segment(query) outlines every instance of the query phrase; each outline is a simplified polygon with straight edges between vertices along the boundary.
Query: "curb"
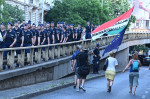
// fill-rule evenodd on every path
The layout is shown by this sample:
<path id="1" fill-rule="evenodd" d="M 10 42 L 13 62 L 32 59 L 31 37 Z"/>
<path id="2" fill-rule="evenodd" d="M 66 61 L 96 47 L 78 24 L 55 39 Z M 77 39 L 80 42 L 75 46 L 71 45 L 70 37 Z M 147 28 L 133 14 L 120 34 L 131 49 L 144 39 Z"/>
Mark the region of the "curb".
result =
<path id="1" fill-rule="evenodd" d="M 35 92 L 24 95 L 16 96 L 17 97 L 12 97 L 12 99 L 28 99 L 39 95 L 47 93 L 61 89 L 67 87 L 71 86 L 75 83 L 71 82 L 73 83 L 70 83 L 59 86 L 56 87 L 51 89 L 47 89 L 40 91 Z M 103 77 L 106 75 L 104 74 L 100 75 L 94 77 L 88 78 L 85 80 L 88 81 L 102 77 Z M 122 68 L 121 70 L 119 70 L 115 73 L 119 73 L 122 72 Z"/>

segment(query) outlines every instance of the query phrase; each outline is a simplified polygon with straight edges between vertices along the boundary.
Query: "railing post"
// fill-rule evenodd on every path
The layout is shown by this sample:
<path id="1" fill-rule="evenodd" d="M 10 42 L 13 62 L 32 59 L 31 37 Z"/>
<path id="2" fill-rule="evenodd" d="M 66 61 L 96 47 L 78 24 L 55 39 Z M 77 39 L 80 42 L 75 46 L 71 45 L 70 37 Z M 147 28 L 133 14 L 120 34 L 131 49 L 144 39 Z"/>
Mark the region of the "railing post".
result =
<path id="1" fill-rule="evenodd" d="M 10 66 L 11 69 L 14 69 L 14 57 L 15 53 L 14 55 L 15 51 L 13 50 L 11 50 L 11 54 L 9 56 L 7 52 L 7 65 Z"/>
<path id="2" fill-rule="evenodd" d="M 46 47 L 45 50 L 45 61 L 47 62 L 49 58 L 48 55 L 48 53 L 49 47 Z"/>
<path id="3" fill-rule="evenodd" d="M 54 48 L 56 47 L 52 46 L 51 47 L 49 51 L 49 57 L 52 59 L 54 59 L 54 54 L 55 56 L 54 52 L 55 54 Z"/>
<path id="4" fill-rule="evenodd" d="M 41 49 L 43 48 L 38 48 L 37 57 L 37 63 L 39 64 L 41 61 Z"/>
<path id="5" fill-rule="evenodd" d="M 34 49 L 32 47 L 30 50 L 30 65 L 33 65 L 33 61 Z"/>
<path id="6" fill-rule="evenodd" d="M 66 51 L 66 45 L 63 45 L 63 57 L 65 57 Z"/>
<path id="7" fill-rule="evenodd" d="M 60 58 L 61 49 L 59 44 L 57 47 L 57 57 Z"/>
<path id="8" fill-rule="evenodd" d="M 58 55 L 58 54 L 57 51 L 58 53 L 57 49 L 58 51 L 57 47 L 59 46 L 55 46 L 54 49 L 54 56 L 57 57 Z"/>
<path id="9" fill-rule="evenodd" d="M 3 51 L 0 51 L 0 71 L 4 70 L 3 69 Z"/>
<path id="10" fill-rule="evenodd" d="M 18 54 L 18 64 L 22 65 L 20 66 L 23 67 L 24 67 L 25 53 L 25 50 L 23 48 L 21 51 L 21 54 Z"/>

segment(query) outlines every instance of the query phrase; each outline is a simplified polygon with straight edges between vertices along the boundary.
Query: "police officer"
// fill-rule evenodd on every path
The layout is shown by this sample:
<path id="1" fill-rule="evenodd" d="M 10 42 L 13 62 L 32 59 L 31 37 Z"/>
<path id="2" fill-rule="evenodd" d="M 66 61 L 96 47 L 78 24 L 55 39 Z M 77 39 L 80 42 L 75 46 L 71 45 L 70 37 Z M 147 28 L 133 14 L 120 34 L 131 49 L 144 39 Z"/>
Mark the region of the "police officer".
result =
<path id="1" fill-rule="evenodd" d="M 63 37 L 63 43 L 67 42 L 66 41 L 67 35 L 66 26 L 64 26 L 62 27 Z"/>
<path id="2" fill-rule="evenodd" d="M 95 29 L 95 27 L 93 23 L 92 22 L 91 27 L 92 31 L 96 30 Z"/>
<path id="3" fill-rule="evenodd" d="M 32 32 L 33 36 L 33 44 L 34 46 L 37 38 L 36 37 L 36 35 L 38 32 L 36 28 L 36 26 L 34 22 L 32 25 L 32 29 L 30 31 Z"/>
<path id="4" fill-rule="evenodd" d="M 72 42 L 73 38 L 73 35 L 70 28 L 70 27 L 69 23 L 67 26 L 66 37 L 66 42 Z"/>
<path id="5" fill-rule="evenodd" d="M 71 24 L 70 27 L 71 32 L 72 36 L 72 41 L 75 41 L 75 31 L 74 24 Z"/>
<path id="6" fill-rule="evenodd" d="M 96 74 L 98 73 L 99 67 L 100 54 L 99 49 L 99 43 L 97 43 L 96 47 L 93 51 L 93 73 Z"/>
<path id="7" fill-rule="evenodd" d="M 15 30 L 14 32 L 12 28 L 13 24 L 9 22 L 7 28 L 8 28 L 6 36 L 5 41 L 3 48 L 10 48 L 14 47 L 15 44 L 17 40 L 17 36 L 15 32 Z M 7 53 L 9 52 L 10 55 L 10 51 L 6 51 L 4 53 L 4 57 L 7 57 Z"/>
<path id="8" fill-rule="evenodd" d="M 46 39 L 47 41 L 48 36 L 46 32 L 43 30 L 45 29 L 44 24 L 41 24 L 40 39 L 40 41 L 41 45 L 45 45 L 46 43 Z"/>
<path id="9" fill-rule="evenodd" d="M 50 42 L 50 44 L 55 44 L 55 39 L 57 35 L 56 36 L 56 31 L 54 26 L 54 22 L 52 20 L 51 25 L 51 32 L 49 36 Z"/>
<path id="10" fill-rule="evenodd" d="M 61 28 L 60 27 L 60 23 L 58 21 L 56 30 L 57 36 L 57 43 L 62 43 L 63 39 L 63 33 Z"/>
<path id="11" fill-rule="evenodd" d="M 24 35 L 22 31 L 19 27 L 19 25 L 18 21 L 15 21 L 14 27 L 15 26 L 13 30 L 14 31 L 16 32 L 17 36 L 17 41 L 15 45 L 15 47 L 23 47 L 24 39 Z M 21 54 L 21 51 L 17 51 L 17 54 Z"/>
<path id="12" fill-rule="evenodd" d="M 0 44 L 0 48 L 3 48 L 6 36 L 7 33 L 5 29 L 5 24 L 3 23 L 1 23 L 0 30 L 0 34 L 2 38 L 1 37 Z"/>
<path id="13" fill-rule="evenodd" d="M 91 37 L 91 29 L 92 31 L 90 23 L 88 20 L 87 25 L 85 28 L 86 29 L 86 33 L 85 37 L 86 39 L 90 39 Z"/>
<path id="14" fill-rule="evenodd" d="M 36 35 L 36 40 L 35 45 L 38 46 L 40 45 L 40 34 L 41 28 L 41 24 L 39 24 L 37 28 L 37 32 L 38 31 Z"/>
<path id="15" fill-rule="evenodd" d="M 75 36 L 75 40 L 78 41 L 82 39 L 83 34 L 83 30 L 80 24 L 79 24 L 76 30 Z"/>
<path id="16" fill-rule="evenodd" d="M 33 42 L 33 35 L 28 29 L 28 25 L 27 22 L 24 26 L 24 32 L 23 30 L 24 34 L 24 39 L 25 37 L 24 42 L 24 47 L 33 46 L 34 45 Z M 30 53 L 30 50 L 28 49 L 27 48 L 26 53 Z"/>
<path id="17" fill-rule="evenodd" d="M 45 42 L 46 44 L 50 44 L 49 34 L 50 35 L 51 34 L 50 23 L 48 21 L 46 24 L 46 29 L 44 31 L 46 32 L 47 36 L 47 38 Z"/>

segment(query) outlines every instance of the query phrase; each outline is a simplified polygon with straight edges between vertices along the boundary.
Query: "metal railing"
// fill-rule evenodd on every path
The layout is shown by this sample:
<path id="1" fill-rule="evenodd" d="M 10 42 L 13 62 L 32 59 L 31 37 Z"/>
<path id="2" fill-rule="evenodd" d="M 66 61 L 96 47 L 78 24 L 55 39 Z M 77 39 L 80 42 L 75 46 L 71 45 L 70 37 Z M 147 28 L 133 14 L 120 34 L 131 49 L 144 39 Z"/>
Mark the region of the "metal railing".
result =
<path id="1" fill-rule="evenodd" d="M 12 70 L 13 69 L 15 68 L 15 64 L 19 64 L 21 68 L 22 67 L 29 65 L 31 66 L 35 64 L 39 64 L 43 62 L 47 62 L 52 60 L 61 58 L 72 55 L 76 49 L 76 45 L 82 45 L 83 47 L 83 48 L 91 50 L 95 47 L 97 43 L 99 43 L 101 47 L 101 49 L 104 49 L 106 45 L 107 45 L 114 39 L 115 35 L 111 36 L 103 37 L 101 37 L 95 41 L 93 43 L 90 39 L 78 41 L 63 43 L 53 44 L 38 46 L 24 47 L 14 48 L 10 48 L 0 49 L 0 71 L 3 71 L 3 66 L 6 65 L 10 66 Z M 144 39 L 149 39 L 150 37 L 150 33 L 129 33 L 129 32 L 124 35 L 123 42 L 127 41 L 127 40 Z M 4 51 L 9 51 L 12 53 L 8 54 L 7 53 L 7 58 L 5 58 L 3 57 Z M 17 50 L 21 50 L 21 54 L 17 54 L 16 56 L 16 52 Z M 27 49 L 30 49 L 30 53 L 25 53 L 26 48 Z M 25 62 L 30 63 L 28 64 L 24 64 Z M 35 51 L 36 50 L 38 51 Z"/>

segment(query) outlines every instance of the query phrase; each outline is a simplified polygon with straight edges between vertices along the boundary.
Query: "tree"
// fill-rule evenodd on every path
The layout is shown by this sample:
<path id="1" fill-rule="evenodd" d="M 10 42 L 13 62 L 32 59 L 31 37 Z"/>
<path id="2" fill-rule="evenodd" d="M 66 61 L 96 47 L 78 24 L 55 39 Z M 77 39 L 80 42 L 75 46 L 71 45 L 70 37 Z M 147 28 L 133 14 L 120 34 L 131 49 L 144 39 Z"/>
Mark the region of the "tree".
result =
<path id="1" fill-rule="evenodd" d="M 9 4 L 3 3 L 3 9 L 0 10 L 1 12 L 2 17 L 0 19 L 0 23 L 3 22 L 6 24 L 9 22 L 13 22 L 12 23 L 17 20 L 20 21 L 22 21 L 24 18 L 24 11 L 18 8 L 20 7 L 16 6 L 12 6 Z"/>
<path id="2" fill-rule="evenodd" d="M 49 11 L 45 17 L 45 21 L 56 21 L 54 22 L 66 21 L 68 23 L 73 23 L 77 25 L 78 24 L 86 25 L 86 22 L 89 21 L 93 23 L 98 25 L 110 20 L 109 13 L 109 9 L 104 7 L 102 9 L 101 2 L 100 4 L 99 0 L 65 0 L 59 1 L 61 0 L 55 0 L 54 3 L 53 9 L 52 7 L 50 11 Z"/>

